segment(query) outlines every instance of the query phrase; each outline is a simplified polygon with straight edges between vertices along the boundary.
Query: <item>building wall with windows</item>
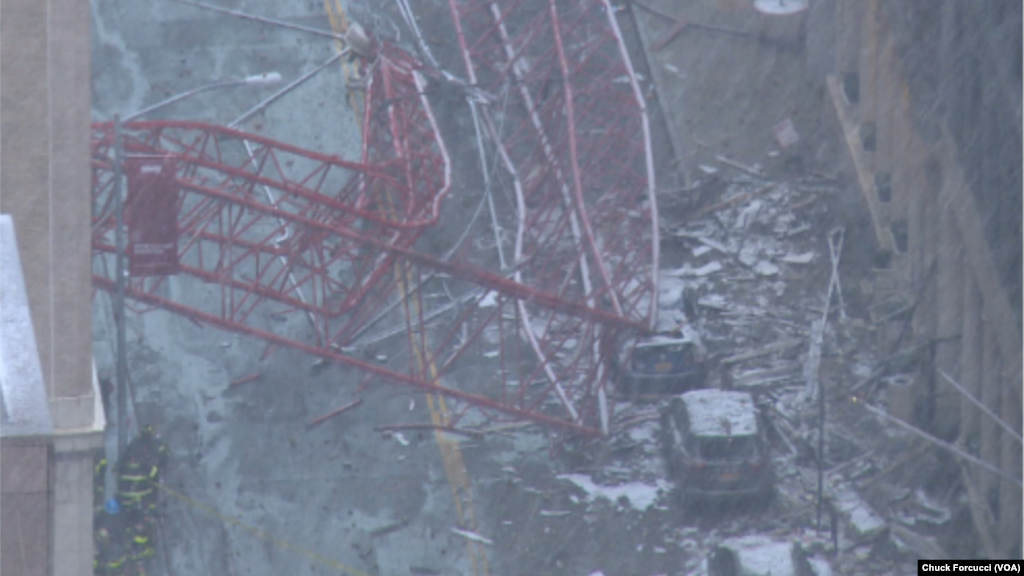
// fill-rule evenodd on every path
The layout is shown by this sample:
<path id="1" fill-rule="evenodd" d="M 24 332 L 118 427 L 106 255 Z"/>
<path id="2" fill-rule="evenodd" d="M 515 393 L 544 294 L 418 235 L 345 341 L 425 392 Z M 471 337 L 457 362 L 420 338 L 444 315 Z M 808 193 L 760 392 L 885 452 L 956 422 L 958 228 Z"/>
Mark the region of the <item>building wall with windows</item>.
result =
<path id="1" fill-rule="evenodd" d="M 874 299 L 894 310 L 884 329 L 885 346 L 917 349 L 917 370 L 913 383 L 893 405 L 897 414 L 1019 479 L 1022 467 L 1022 445 L 947 381 L 948 375 L 1019 435 L 1021 428 L 1022 397 L 1021 286 L 1021 102 L 1022 4 L 1013 0 L 976 3 L 953 0 L 870 0 L 863 2 L 835 2 L 837 41 L 835 72 L 827 82 L 874 225 L 878 252 Z M 1021 556 L 1021 488 L 975 466 L 960 463 L 958 473 L 966 490 L 979 541 L 990 558 Z"/>

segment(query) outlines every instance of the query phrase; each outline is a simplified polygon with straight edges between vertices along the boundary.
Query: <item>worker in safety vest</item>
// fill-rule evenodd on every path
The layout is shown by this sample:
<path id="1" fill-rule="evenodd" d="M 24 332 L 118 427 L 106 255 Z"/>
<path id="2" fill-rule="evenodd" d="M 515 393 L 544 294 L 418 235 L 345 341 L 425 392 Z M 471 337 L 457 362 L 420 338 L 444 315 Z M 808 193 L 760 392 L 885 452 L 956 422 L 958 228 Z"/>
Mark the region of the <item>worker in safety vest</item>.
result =
<path id="1" fill-rule="evenodd" d="M 155 554 L 155 550 L 153 546 L 153 521 L 149 518 L 143 518 L 130 527 L 128 533 L 132 554 L 131 560 L 140 565 L 150 558 Z"/>
<path id="2" fill-rule="evenodd" d="M 150 484 L 155 487 L 159 480 L 161 469 L 166 465 L 167 455 L 167 446 L 152 426 L 146 426 L 138 438 L 138 456 L 149 477 Z M 157 505 L 157 495 L 155 490 L 151 497 L 145 500 L 145 508 L 148 513 L 154 513 Z"/>
<path id="3" fill-rule="evenodd" d="M 94 559 L 94 573 L 98 576 L 103 576 L 109 574 L 108 565 L 111 554 L 111 535 L 109 530 L 104 526 L 98 527 L 95 531 L 95 543 L 96 553 Z"/>
<path id="4" fill-rule="evenodd" d="M 107 460 L 101 453 L 97 453 L 94 466 L 94 513 L 97 515 L 104 513 L 105 497 L 105 477 L 107 466 Z"/>
<path id="5" fill-rule="evenodd" d="M 122 552 L 122 553 L 115 555 L 113 559 L 107 562 L 107 573 L 111 576 L 122 576 L 130 559 L 127 553 Z"/>
<path id="6" fill-rule="evenodd" d="M 149 470 L 143 468 L 141 463 L 134 457 L 130 457 L 123 462 L 118 480 L 118 493 L 120 504 L 125 511 L 144 511 L 153 495 L 154 489 L 150 477 Z"/>

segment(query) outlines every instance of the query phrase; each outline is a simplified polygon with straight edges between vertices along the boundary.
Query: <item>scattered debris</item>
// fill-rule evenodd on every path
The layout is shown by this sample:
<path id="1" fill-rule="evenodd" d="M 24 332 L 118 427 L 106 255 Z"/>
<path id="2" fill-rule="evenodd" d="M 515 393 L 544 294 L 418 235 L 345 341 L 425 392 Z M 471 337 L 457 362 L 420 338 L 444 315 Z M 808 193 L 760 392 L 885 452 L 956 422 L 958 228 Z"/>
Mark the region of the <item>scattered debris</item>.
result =
<path id="1" fill-rule="evenodd" d="M 405 518 L 371 530 L 369 533 L 371 537 L 379 537 L 399 530 L 408 525 L 410 519 Z"/>
<path id="2" fill-rule="evenodd" d="M 472 430 L 450 426 L 427 423 L 421 424 L 397 424 L 376 426 L 374 430 L 380 432 L 394 432 L 402 430 L 432 430 L 467 436 L 477 438 L 482 437 L 484 433 L 482 431 Z M 399 431 L 396 436 L 400 435 Z M 399 440 L 400 444 L 403 441 Z"/>
<path id="3" fill-rule="evenodd" d="M 720 271 L 724 268 L 721 263 L 717 261 L 712 261 L 696 269 L 692 268 L 687 264 L 680 268 L 673 270 L 664 272 L 664 274 L 674 276 L 693 276 L 702 277 L 707 276 L 716 272 Z"/>
<path id="4" fill-rule="evenodd" d="M 786 263 L 797 264 L 807 264 L 813 261 L 815 256 L 815 252 L 809 251 L 801 254 L 789 253 L 781 257 L 779 260 Z"/>
<path id="5" fill-rule="evenodd" d="M 561 517 L 570 515 L 572 511 L 552 510 L 546 510 L 542 509 L 539 513 L 541 516 L 548 517 Z"/>
<path id="6" fill-rule="evenodd" d="M 243 384 L 254 381 L 258 379 L 262 376 L 262 372 L 257 372 L 231 382 L 229 386 L 235 386 Z"/>
<path id="7" fill-rule="evenodd" d="M 777 265 L 765 260 L 763 260 L 756 263 L 753 268 L 754 272 L 762 276 L 772 276 L 779 273 L 780 269 Z"/>
<path id="8" fill-rule="evenodd" d="M 886 522 L 865 502 L 851 489 L 847 487 L 833 487 L 831 496 L 836 509 L 846 520 L 855 544 L 860 544 L 874 539 L 884 532 L 888 526 Z"/>
<path id="9" fill-rule="evenodd" d="M 727 357 L 721 360 L 722 364 L 728 365 L 760 357 L 778 352 L 782 352 L 798 346 L 802 343 L 802 339 L 788 339 L 768 345 L 762 348 L 745 352 Z"/>
<path id="10" fill-rule="evenodd" d="M 616 503 L 625 498 L 634 509 L 643 511 L 649 509 L 657 500 L 659 492 L 667 491 L 667 483 L 660 479 L 656 485 L 651 485 L 638 482 L 633 482 L 615 486 L 602 486 L 595 483 L 589 476 L 580 474 L 563 474 L 556 477 L 562 480 L 567 480 L 583 490 L 587 495 L 586 502 L 592 502 L 599 498 L 606 499 Z"/>
<path id="11" fill-rule="evenodd" d="M 721 155 L 717 155 L 716 160 L 721 163 L 740 170 L 749 174 L 760 177 L 764 176 L 759 167 L 753 167 L 742 164 L 736 161 Z"/>
<path id="12" fill-rule="evenodd" d="M 788 148 L 799 141 L 799 136 L 791 119 L 787 118 L 774 127 L 773 130 L 776 140 L 782 148 Z"/>
<path id="13" fill-rule="evenodd" d="M 326 414 L 310 421 L 308 425 L 312 427 L 317 425 L 337 415 L 361 405 L 363 399 L 359 398 L 352 402 Z"/>
<path id="14" fill-rule="evenodd" d="M 452 526 L 451 532 L 469 540 L 487 545 L 494 545 L 494 541 L 491 540 L 477 533 L 453 527 Z"/>

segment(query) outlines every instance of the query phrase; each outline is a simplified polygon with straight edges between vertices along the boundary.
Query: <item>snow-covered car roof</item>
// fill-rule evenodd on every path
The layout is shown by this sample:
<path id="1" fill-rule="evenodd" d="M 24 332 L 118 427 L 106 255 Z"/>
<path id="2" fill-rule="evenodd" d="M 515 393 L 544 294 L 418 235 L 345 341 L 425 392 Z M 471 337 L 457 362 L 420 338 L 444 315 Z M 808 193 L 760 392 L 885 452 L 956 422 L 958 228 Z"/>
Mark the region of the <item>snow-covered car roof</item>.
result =
<path id="1" fill-rule="evenodd" d="M 758 425 L 756 409 L 751 395 L 747 392 L 712 389 L 703 389 L 686 392 L 680 396 L 686 408 L 690 423 L 690 431 L 697 436 L 715 437 L 746 436 L 756 434 Z"/>
<path id="2" fill-rule="evenodd" d="M 735 555 L 737 562 L 737 574 L 744 576 L 801 576 L 806 575 L 810 565 L 799 568 L 794 563 L 794 543 L 787 541 L 779 541 L 766 536 L 758 535 L 752 535 L 727 539 L 719 544 L 720 548 L 728 549 Z"/>

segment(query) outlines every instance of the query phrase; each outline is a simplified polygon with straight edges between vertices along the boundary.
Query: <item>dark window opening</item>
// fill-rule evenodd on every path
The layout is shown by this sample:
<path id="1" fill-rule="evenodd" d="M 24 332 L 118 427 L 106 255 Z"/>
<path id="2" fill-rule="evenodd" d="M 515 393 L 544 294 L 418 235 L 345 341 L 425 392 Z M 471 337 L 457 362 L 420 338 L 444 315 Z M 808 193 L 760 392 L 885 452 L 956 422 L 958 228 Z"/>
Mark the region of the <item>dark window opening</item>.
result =
<path id="1" fill-rule="evenodd" d="M 756 457 L 758 453 L 756 439 L 752 436 L 702 439 L 700 443 L 700 458 L 707 460 L 734 461 Z"/>

